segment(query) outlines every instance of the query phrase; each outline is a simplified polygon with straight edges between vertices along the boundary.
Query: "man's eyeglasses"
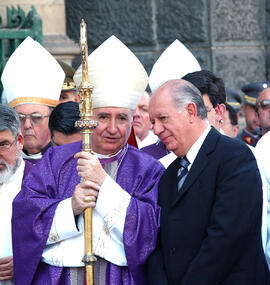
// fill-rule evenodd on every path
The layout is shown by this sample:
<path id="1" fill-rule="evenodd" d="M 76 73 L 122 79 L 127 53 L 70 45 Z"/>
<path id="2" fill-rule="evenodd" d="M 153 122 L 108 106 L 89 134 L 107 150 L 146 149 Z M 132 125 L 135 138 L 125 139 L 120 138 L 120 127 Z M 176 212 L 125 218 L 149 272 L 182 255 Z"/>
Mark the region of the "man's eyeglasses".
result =
<path id="1" fill-rule="evenodd" d="M 270 100 L 263 100 L 257 104 L 257 109 L 260 108 L 264 110 L 268 109 L 269 107 L 270 109 Z"/>
<path id="2" fill-rule="evenodd" d="M 19 118 L 22 125 L 24 125 L 26 121 L 27 118 L 29 118 L 31 123 L 34 125 L 40 125 L 42 122 L 44 118 L 49 117 L 49 115 L 43 115 L 39 113 L 34 113 L 27 115 L 19 113 Z"/>
<path id="3" fill-rule="evenodd" d="M 13 144 L 17 141 L 17 138 L 15 138 L 13 142 L 9 143 L 11 142 L 5 141 L 1 141 L 0 144 L 0 151 L 5 151 L 10 149 Z"/>

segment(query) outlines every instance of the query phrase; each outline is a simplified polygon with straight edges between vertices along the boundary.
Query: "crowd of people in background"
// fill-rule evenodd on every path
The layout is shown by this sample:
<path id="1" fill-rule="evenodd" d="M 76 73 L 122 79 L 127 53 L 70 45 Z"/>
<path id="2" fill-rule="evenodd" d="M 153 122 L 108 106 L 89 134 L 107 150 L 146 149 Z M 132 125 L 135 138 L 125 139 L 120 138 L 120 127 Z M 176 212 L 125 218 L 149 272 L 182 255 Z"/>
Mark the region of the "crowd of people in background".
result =
<path id="1" fill-rule="evenodd" d="M 17 284 L 85 284 L 84 257 L 84 209 L 93 207 L 93 247 L 97 260 L 94 266 L 94 284 L 157 285 L 175 284 L 188 285 L 270 285 L 270 82 L 250 82 L 241 87 L 241 92 L 225 86 L 224 81 L 211 71 L 203 70 L 191 52 L 178 39 L 164 51 L 155 63 L 149 76 L 135 54 L 113 35 L 88 56 L 88 78 L 93 87 L 93 119 L 99 123 L 91 136 L 92 153 L 82 152 L 81 134 L 75 123 L 80 120 L 80 99 L 79 88 L 83 66 L 75 70 L 64 62 L 58 61 L 41 45 L 28 36 L 11 56 L 5 67 L 1 78 L 4 89 L 0 106 L 0 281 L 0 285 Z M 132 135 L 136 142 L 127 144 Z M 239 123 L 244 120 L 244 127 Z"/>

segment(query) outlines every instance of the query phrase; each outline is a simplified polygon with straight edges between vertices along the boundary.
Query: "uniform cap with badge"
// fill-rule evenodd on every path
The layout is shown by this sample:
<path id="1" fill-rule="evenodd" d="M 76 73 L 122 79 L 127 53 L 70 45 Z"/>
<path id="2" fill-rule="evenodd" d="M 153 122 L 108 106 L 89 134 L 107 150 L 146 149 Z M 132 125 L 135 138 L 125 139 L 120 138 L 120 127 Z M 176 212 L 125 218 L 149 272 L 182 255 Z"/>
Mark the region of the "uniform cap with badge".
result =
<path id="1" fill-rule="evenodd" d="M 244 94 L 243 95 L 243 101 L 246 105 L 247 104 L 251 105 L 255 107 L 256 105 L 259 94 L 265 89 L 270 87 L 270 83 L 266 82 L 254 82 L 243 86 L 241 89 Z"/>
<path id="2" fill-rule="evenodd" d="M 225 87 L 226 95 L 226 103 L 227 103 L 231 106 L 238 112 L 240 110 L 242 101 L 241 93 L 231 88 L 227 87 Z"/>
<path id="3" fill-rule="evenodd" d="M 254 110 L 253 112 L 256 112 L 257 102 L 259 95 L 262 91 L 270 86 L 269 83 L 265 82 L 253 82 L 246 85 L 244 85 L 241 89 L 243 93 L 243 106 L 247 105 L 251 106 Z M 247 124 L 246 128 L 239 134 L 239 138 L 248 144 L 252 146 L 256 146 L 257 143 L 261 136 L 261 132 L 259 127 L 256 128 L 249 123 L 250 124 L 249 129 Z M 246 124 L 248 122 L 246 118 Z M 253 122 L 254 124 L 254 121 L 250 121 Z"/>

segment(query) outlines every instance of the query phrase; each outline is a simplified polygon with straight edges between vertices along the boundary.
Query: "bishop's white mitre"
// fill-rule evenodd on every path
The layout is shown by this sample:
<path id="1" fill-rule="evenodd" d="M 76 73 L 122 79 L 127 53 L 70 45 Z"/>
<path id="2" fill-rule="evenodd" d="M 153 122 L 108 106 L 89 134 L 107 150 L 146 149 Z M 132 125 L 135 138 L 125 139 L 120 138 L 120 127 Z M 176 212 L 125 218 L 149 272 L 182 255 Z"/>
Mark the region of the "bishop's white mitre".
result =
<path id="1" fill-rule="evenodd" d="M 191 52 L 178 40 L 176 40 L 163 52 L 155 63 L 150 74 L 149 79 L 149 85 L 152 92 L 153 92 L 164 83 L 169 80 L 176 79 L 180 79 L 187 74 L 191 72 L 200 71 L 201 68 L 198 62 Z"/>
<path id="2" fill-rule="evenodd" d="M 107 107 L 120 107 L 135 110 L 136 107 L 148 83 L 148 75 L 141 63 L 131 50 L 118 39 L 114 36 L 111 36 L 90 54 L 88 58 L 88 79 L 93 88 L 92 96 L 94 108 Z M 81 65 L 76 71 L 73 78 L 76 86 L 80 86 L 82 78 L 82 69 Z"/>
<path id="3" fill-rule="evenodd" d="M 5 67 L 1 78 L 5 92 L 6 98 L 10 107 L 14 107 L 21 104 L 31 103 L 32 104 L 41 104 L 53 107 L 57 105 L 61 91 L 65 76 L 65 74 L 61 67 L 53 56 L 41 45 L 30 37 L 27 37 L 17 48 L 10 57 Z"/>

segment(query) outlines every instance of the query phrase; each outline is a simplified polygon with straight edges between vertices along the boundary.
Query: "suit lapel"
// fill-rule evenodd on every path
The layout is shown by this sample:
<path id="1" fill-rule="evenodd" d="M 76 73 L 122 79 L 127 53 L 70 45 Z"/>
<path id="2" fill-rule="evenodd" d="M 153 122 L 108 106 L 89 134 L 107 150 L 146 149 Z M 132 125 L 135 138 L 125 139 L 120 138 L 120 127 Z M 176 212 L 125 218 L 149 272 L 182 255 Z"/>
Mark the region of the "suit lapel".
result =
<path id="1" fill-rule="evenodd" d="M 190 188 L 192 185 L 200 175 L 202 171 L 207 165 L 209 161 L 209 154 L 214 151 L 215 147 L 217 141 L 221 134 L 212 127 L 210 131 L 206 137 L 194 161 L 183 185 L 181 189 L 177 194 L 172 204 L 173 207 L 184 195 Z"/>

